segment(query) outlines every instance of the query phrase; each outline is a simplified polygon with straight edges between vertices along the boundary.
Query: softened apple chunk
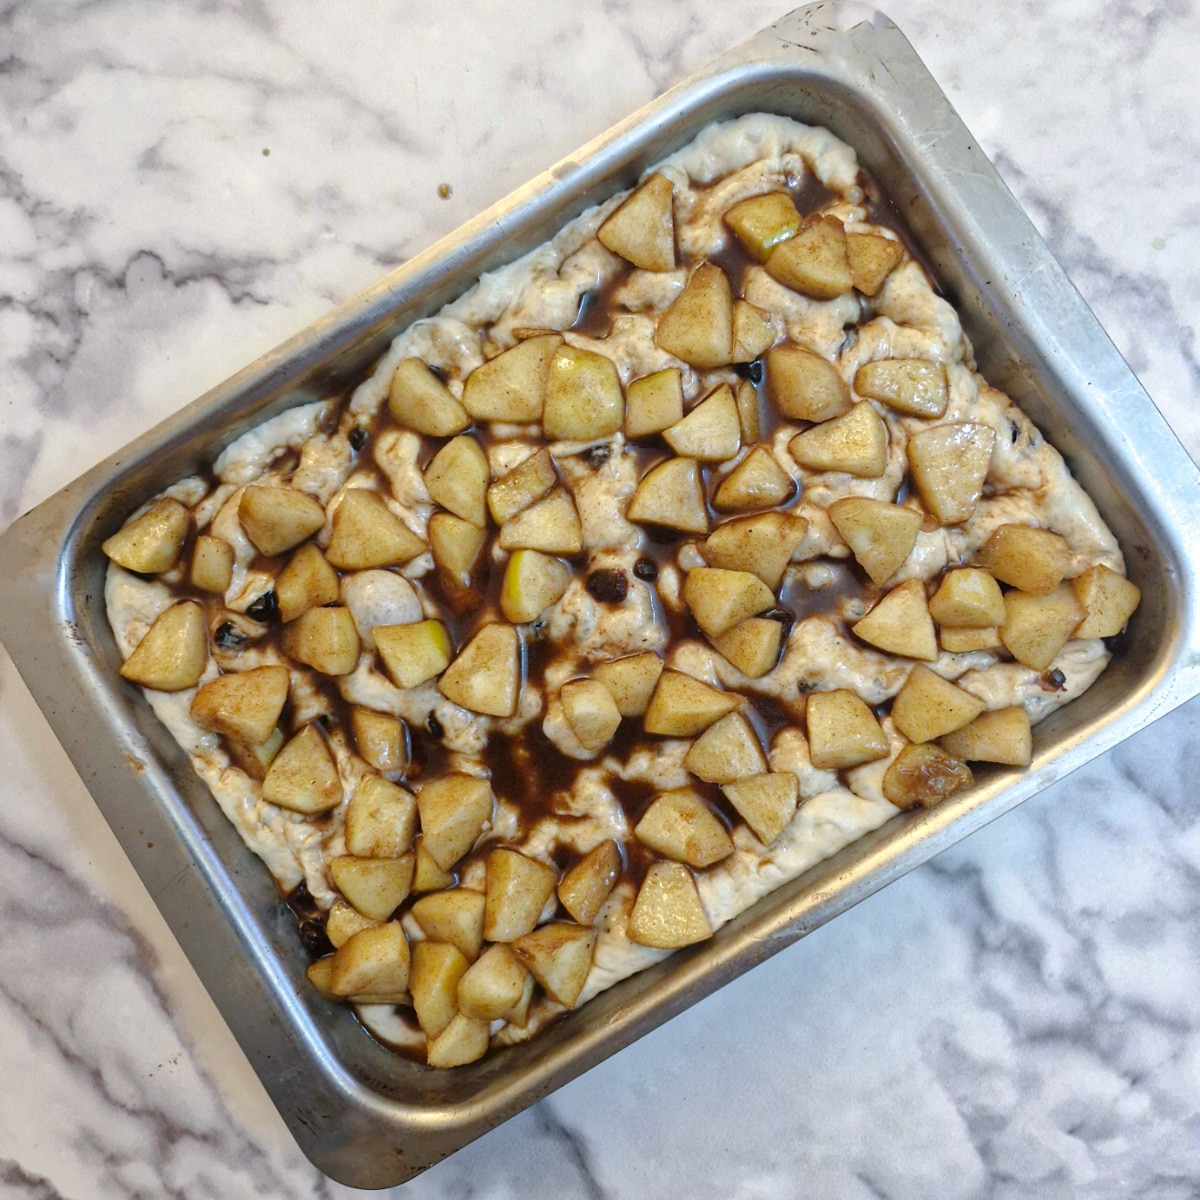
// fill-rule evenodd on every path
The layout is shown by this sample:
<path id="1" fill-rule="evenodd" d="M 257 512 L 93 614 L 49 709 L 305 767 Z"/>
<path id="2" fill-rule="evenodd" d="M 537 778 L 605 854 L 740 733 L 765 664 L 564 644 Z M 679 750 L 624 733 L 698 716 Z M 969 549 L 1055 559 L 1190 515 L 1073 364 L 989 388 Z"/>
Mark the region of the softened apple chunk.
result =
<path id="1" fill-rule="evenodd" d="M 491 942 L 511 942 L 534 929 L 544 908 L 554 894 L 557 878 L 555 870 L 548 865 L 512 849 L 501 847 L 491 851 L 487 858 L 484 924 L 484 937 Z"/>
<path id="2" fill-rule="evenodd" d="M 663 669 L 663 662 L 653 651 L 647 651 L 619 659 L 597 664 L 593 669 L 594 677 L 604 685 L 611 695 L 621 717 L 641 717 L 645 712 Z"/>
<path id="3" fill-rule="evenodd" d="M 343 789 L 333 754 L 315 723 L 310 723 L 286 743 L 275 758 L 262 783 L 262 796 L 268 803 L 307 815 L 312 815 L 332 810 L 342 803 Z"/>
<path id="4" fill-rule="evenodd" d="M 753 572 L 772 590 L 779 587 L 792 556 L 807 534 L 808 525 L 806 518 L 790 513 L 769 513 L 737 519 L 722 523 L 700 546 L 700 552 L 709 566 L 727 570 Z"/>
<path id="5" fill-rule="evenodd" d="M 878 293 L 887 277 L 903 258 L 904 248 L 901 242 L 878 234 L 855 232 L 847 234 L 847 254 L 854 287 L 865 295 L 873 297 Z"/>
<path id="6" fill-rule="evenodd" d="M 325 523 L 325 510 L 313 497 L 293 488 L 250 485 L 243 490 L 238 507 L 239 520 L 247 536 L 263 555 L 277 555 L 295 547 L 323 527 Z"/>
<path id="7" fill-rule="evenodd" d="M 463 648 L 438 681 L 438 689 L 447 699 L 474 712 L 499 717 L 510 717 L 516 712 L 521 682 L 521 648 L 519 635 L 511 624 L 493 623 L 483 626 Z"/>
<path id="8" fill-rule="evenodd" d="M 413 892 L 417 894 L 435 892 L 452 887 L 456 881 L 454 874 L 449 870 L 441 867 L 425 848 L 423 835 L 416 839 L 414 848 L 415 862 L 413 885 Z"/>
<path id="9" fill-rule="evenodd" d="M 282 642 L 285 653 L 325 675 L 338 676 L 349 674 L 357 666 L 360 650 L 360 638 L 350 610 L 340 605 L 310 609 L 284 628 Z"/>
<path id="10" fill-rule="evenodd" d="M 921 515 L 913 509 L 864 497 L 846 497 L 831 504 L 827 511 L 840 536 L 845 540 L 855 558 L 875 584 L 883 584 L 902 567 L 915 545 L 922 522 Z"/>
<path id="11" fill-rule="evenodd" d="M 740 448 L 741 426 L 733 393 L 728 384 L 721 384 L 676 424 L 665 430 L 663 437 L 677 455 L 701 461 L 712 462 L 725 461 L 735 456 Z"/>
<path id="12" fill-rule="evenodd" d="M 408 987 L 411 957 L 408 941 L 399 922 L 390 922 L 379 926 L 360 930 L 333 954 L 329 983 L 334 996 L 396 998 L 404 994 Z"/>
<path id="13" fill-rule="evenodd" d="M 195 601 L 185 601 L 165 609 L 156 619 L 120 669 L 122 678 L 148 688 L 166 692 L 177 692 L 193 687 L 198 683 L 207 665 L 208 653 L 207 629 L 203 607 Z"/>
<path id="14" fill-rule="evenodd" d="M 976 556 L 975 561 L 999 580 L 1029 594 L 1044 595 L 1054 590 L 1062 581 L 1071 564 L 1071 552 L 1065 538 L 1049 530 L 1016 524 L 1004 524 L 994 530 Z"/>
<path id="15" fill-rule="evenodd" d="M 929 600 L 929 611 L 940 627 L 980 629 L 999 625 L 1004 620 L 1005 612 L 1003 595 L 994 578 L 986 571 L 975 568 L 960 568 L 947 572 L 933 597 Z"/>
<path id="16" fill-rule="evenodd" d="M 788 192 L 770 192 L 765 194 L 747 198 L 732 205 L 724 214 L 724 221 L 733 232 L 744 249 L 758 262 L 765 262 L 776 245 L 796 235 L 803 221 Z"/>
<path id="17" fill-rule="evenodd" d="M 290 676 L 284 666 L 264 666 L 241 672 L 222 674 L 199 689 L 191 704 L 190 715 L 201 727 L 254 745 L 264 744 L 274 732 L 289 692 Z"/>
<path id="18" fill-rule="evenodd" d="M 680 369 L 672 366 L 630 382 L 626 392 L 625 433 L 629 439 L 645 438 L 662 432 L 683 419 L 683 393 Z"/>
<path id="19" fill-rule="evenodd" d="M 568 682 L 561 688 L 560 699 L 566 721 L 582 747 L 589 752 L 596 752 L 609 743 L 620 724 L 621 714 L 608 688 L 599 679 L 582 679 Z"/>
<path id="20" fill-rule="evenodd" d="M 1014 706 L 984 713 L 968 725 L 941 738 L 940 744 L 949 754 L 966 761 L 979 761 L 1015 766 L 1029 766 L 1032 756 L 1032 734 L 1030 721 L 1024 707 Z"/>
<path id="21" fill-rule="evenodd" d="M 880 478 L 887 468 L 888 436 L 886 426 L 869 402 L 864 401 L 857 404 L 842 416 L 815 426 L 795 436 L 789 443 L 789 451 L 800 466 L 817 471 L 839 471 L 863 478 Z"/>
<path id="22" fill-rule="evenodd" d="M 455 1015 L 448 1026 L 427 1044 L 426 1062 L 432 1067 L 446 1069 L 469 1064 L 482 1058 L 487 1052 L 490 1036 L 490 1026 L 487 1021 L 472 1019 L 460 1013 Z"/>
<path id="23" fill-rule="evenodd" d="M 1097 565 L 1090 568 L 1074 580 L 1072 585 L 1077 601 L 1087 614 L 1073 636 L 1078 638 L 1103 638 L 1115 636 L 1121 632 L 1140 603 L 1141 593 L 1137 586 L 1123 576 L 1103 565 Z"/>
<path id="24" fill-rule="evenodd" d="M 483 931 L 485 898 L 482 892 L 464 888 L 454 888 L 424 895 L 412 905 L 411 914 L 427 937 L 432 940 L 452 944 L 471 962 L 479 956 L 483 943 Z"/>
<path id="25" fill-rule="evenodd" d="M 330 875 L 335 885 L 345 898 L 358 912 L 374 921 L 386 921 L 409 895 L 414 869 L 414 856 L 410 853 L 394 858 L 368 858 L 346 855 L 334 857 L 329 863 Z"/>
<path id="26" fill-rule="evenodd" d="M 567 871 L 559 882 L 557 892 L 559 900 L 565 910 L 581 925 L 588 926 L 595 921 L 619 878 L 622 866 L 620 850 L 614 840 L 606 839 L 594 847 L 577 863 Z"/>
<path id="27" fill-rule="evenodd" d="M 494 796 L 487 780 L 459 773 L 450 773 L 428 781 L 419 792 L 417 798 L 422 834 L 421 845 L 439 867 L 447 871 L 470 850 L 493 814 Z"/>
<path id="28" fill-rule="evenodd" d="M 971 516 L 981 495 L 990 464 L 996 434 L 989 427 L 971 423 L 938 425 L 913 435 L 908 442 L 907 452 L 912 480 L 925 507 L 943 525 L 961 523 Z"/>
<path id="29" fill-rule="evenodd" d="M 659 320 L 655 336 L 656 344 L 667 353 L 701 370 L 727 365 L 733 360 L 733 298 L 728 278 L 719 266 L 706 262 L 696 267 L 684 288 Z"/>
<path id="30" fill-rule="evenodd" d="M 542 415 L 548 370 L 552 358 L 562 344 L 562 338 L 557 334 L 544 334 L 529 338 L 476 368 L 466 379 L 462 400 L 463 407 L 473 420 L 518 423 L 539 421 Z"/>
<path id="31" fill-rule="evenodd" d="M 737 300 L 733 307 L 733 345 L 731 359 L 732 363 L 749 363 L 758 358 L 769 349 L 775 339 L 775 332 L 763 311 L 744 300 Z"/>
<path id="32" fill-rule="evenodd" d="M 122 528 L 102 543 L 102 549 L 108 558 L 128 570 L 142 574 L 156 574 L 170 570 L 180 561 L 192 519 L 191 514 L 186 506 L 171 498 L 163 497 L 151 502 L 142 513 L 128 521 Z"/>
<path id="33" fill-rule="evenodd" d="M 223 539 L 204 533 L 195 540 L 190 568 L 190 578 L 194 588 L 211 593 L 222 594 L 230 587 L 235 556 L 233 547 Z"/>
<path id="34" fill-rule="evenodd" d="M 1046 671 L 1082 622 L 1086 614 L 1070 584 L 1062 584 L 1049 594 L 1037 596 L 1015 590 L 1005 593 L 1005 620 L 1000 629 L 1000 636 L 1004 645 L 1018 662 L 1036 671 Z"/>
<path id="35" fill-rule="evenodd" d="M 339 897 L 335 900 L 326 916 L 326 934 L 335 949 L 343 945 L 355 934 L 364 929 L 377 927 L 381 923 L 364 916 L 345 900 Z"/>
<path id="36" fill-rule="evenodd" d="M 486 494 L 490 472 L 487 458 L 479 444 L 472 436 L 464 434 L 454 438 L 439 450 L 424 471 L 424 479 L 431 501 L 452 513 L 478 526 L 486 524 Z"/>
<path id="37" fill-rule="evenodd" d="M 699 778 L 707 782 L 722 784 L 763 773 L 768 769 L 758 738 L 742 713 L 733 712 L 713 724 L 692 744 L 684 758 L 684 766 Z"/>
<path id="38" fill-rule="evenodd" d="M 821 423 L 843 415 L 853 407 L 849 391 L 838 369 L 820 354 L 797 345 L 779 345 L 770 350 L 765 359 L 769 392 L 780 412 L 788 418 Z"/>
<path id="39" fill-rule="evenodd" d="M 298 548 L 276 577 L 275 590 L 280 618 L 284 623 L 293 621 L 308 611 L 337 601 L 340 593 L 338 576 L 317 546 L 309 541 Z"/>
<path id="40" fill-rule="evenodd" d="M 968 788 L 973 784 L 973 776 L 968 766 L 959 759 L 948 754 L 939 746 L 929 743 L 905 745 L 887 769 L 882 782 L 882 791 L 887 800 L 899 809 L 909 809 L 917 806 L 931 807 Z"/>
<path id="41" fill-rule="evenodd" d="M 714 498 L 714 507 L 723 512 L 744 512 L 774 507 L 785 503 L 796 492 L 797 484 L 780 466 L 769 450 L 762 445 L 754 448 L 720 484 Z"/>
<path id="42" fill-rule="evenodd" d="M 878 401 L 903 414 L 924 417 L 941 417 L 946 411 L 949 399 L 949 386 L 945 365 L 924 360 L 923 359 L 885 359 L 862 364 L 855 373 L 854 386 L 859 395 Z"/>
<path id="43" fill-rule="evenodd" d="M 645 712 L 643 727 L 647 733 L 676 737 L 689 737 L 697 735 L 728 713 L 739 707 L 743 701 L 740 695 L 721 691 L 693 677 L 674 670 L 663 670 Z"/>
<path id="44" fill-rule="evenodd" d="M 772 670 L 778 660 L 783 632 L 782 622 L 768 618 L 752 617 L 740 622 L 713 640 L 714 647 L 735 667 L 749 679 L 761 678 Z"/>
<path id="45" fill-rule="evenodd" d="M 914 667 L 904 685 L 894 699 L 891 716 L 896 729 L 913 743 L 929 742 L 970 724 L 984 709 L 984 702 L 926 667 L 919 665 Z"/>
<path id="46" fill-rule="evenodd" d="M 376 626 L 372 631 L 378 653 L 388 674 L 399 688 L 414 688 L 442 673 L 451 662 L 452 648 L 448 632 L 441 622 L 432 619 L 413 623 L 388 626 Z"/>
<path id="47" fill-rule="evenodd" d="M 756 443 L 762 435 L 762 424 L 759 400 L 756 388 L 749 380 L 740 380 L 735 395 L 741 428 L 742 442 L 747 445 Z"/>
<path id="48" fill-rule="evenodd" d="M 514 624 L 522 624 L 533 620 L 562 597 L 571 581 L 571 572 L 568 566 L 560 560 L 535 550 L 523 549 L 513 553 L 507 564 L 500 597 L 501 611 L 506 620 Z"/>
<path id="49" fill-rule="evenodd" d="M 726 858 L 733 853 L 733 843 L 720 821 L 699 795 L 690 788 L 685 787 L 661 793 L 650 805 L 633 830 L 638 840 L 663 856 L 696 868 L 706 868 Z"/>
<path id="50" fill-rule="evenodd" d="M 832 300 L 842 295 L 854 285 L 847 254 L 846 236 L 842 222 L 836 217 L 826 215 L 807 219 L 795 236 L 776 245 L 768 257 L 765 267 L 769 275 L 787 287 L 816 300 Z"/>
<path id="51" fill-rule="evenodd" d="M 377 775 L 364 775 L 358 784 L 347 805 L 344 824 L 345 843 L 348 854 L 361 858 L 394 858 L 406 854 L 411 848 L 416 829 L 417 801 L 413 793 Z"/>
<path id="52" fill-rule="evenodd" d="M 591 968 L 597 934 L 594 929 L 563 922 L 553 922 L 537 929 L 514 942 L 513 949 L 519 959 L 532 974 L 550 998 L 567 1009 L 573 1008 L 582 992 Z"/>
<path id="53" fill-rule="evenodd" d="M 672 207 L 673 185 L 664 175 L 656 173 L 637 188 L 605 221 L 597 231 L 597 238 L 603 246 L 639 268 L 650 271 L 672 271 L 676 264 L 675 239 Z"/>
<path id="54" fill-rule="evenodd" d="M 629 520 L 663 526 L 689 533 L 708 533 L 709 519 L 699 464 L 695 460 L 687 458 L 672 458 L 652 468 L 640 481 L 627 510 Z"/>
<path id="55" fill-rule="evenodd" d="M 657 949 L 676 949 L 705 940 L 712 935 L 712 929 L 700 899 L 694 878 L 686 866 L 678 863 L 658 862 L 651 865 L 639 889 L 635 903 L 627 922 L 626 933 L 630 941 Z"/>
<path id="56" fill-rule="evenodd" d="M 776 598 L 770 588 L 755 574 L 745 571 L 733 571 L 720 568 L 698 567 L 688 572 L 684 587 L 684 599 L 700 627 L 711 637 L 718 637 L 743 620 L 774 607 Z"/>
<path id="57" fill-rule="evenodd" d="M 487 536 L 486 529 L 451 513 L 438 511 L 431 515 L 428 526 L 428 534 L 436 568 L 438 585 L 448 605 L 457 616 L 478 610 L 484 599 L 484 584 L 488 567 L 484 552 Z"/>
<path id="58" fill-rule="evenodd" d="M 378 493 L 368 488 L 351 488 L 344 493 L 333 513 L 331 538 L 326 551 L 327 561 L 335 567 L 345 570 L 358 570 L 405 564 L 426 550 L 425 543 L 392 512 Z"/>
<path id="59" fill-rule="evenodd" d="M 790 822 L 796 811 L 799 799 L 799 786 L 797 777 L 792 772 L 771 772 L 724 784 L 722 790 L 724 795 L 760 841 L 768 846 L 774 842 Z"/>
<path id="60" fill-rule="evenodd" d="M 518 513 L 548 493 L 557 481 L 554 462 L 548 449 L 542 448 L 531 455 L 488 487 L 487 502 L 493 519 L 498 526 L 502 526 Z"/>
<path id="61" fill-rule="evenodd" d="M 852 627 L 854 633 L 863 640 L 884 651 L 902 656 L 929 661 L 937 660 L 938 652 L 935 628 L 929 613 L 923 586 L 920 580 L 909 580 L 887 593 L 873 609 Z"/>
<path id="62" fill-rule="evenodd" d="M 814 767 L 824 771 L 846 769 L 886 757 L 889 752 L 889 743 L 874 713 L 856 693 L 848 689 L 812 692 L 807 699 L 806 721 L 811 760 Z"/>
<path id="63" fill-rule="evenodd" d="M 419 941 L 412 948 L 409 989 L 419 1025 L 428 1038 L 436 1038 L 450 1023 L 457 1013 L 457 996 L 459 983 L 470 964 L 457 948 L 445 942 Z"/>
<path id="64" fill-rule="evenodd" d="M 279 751 L 283 747 L 285 739 L 282 730 L 276 727 L 264 742 L 257 745 L 231 737 L 226 737 L 226 748 L 232 763 L 241 769 L 251 778 L 261 782 L 265 777 Z"/>
<path id="65" fill-rule="evenodd" d="M 495 944 L 489 946 L 461 977 L 457 990 L 457 1007 L 462 1014 L 470 1018 L 487 1021 L 499 1020 L 520 1001 L 525 985 L 526 969 L 511 947 L 505 944 Z"/>
<path id="66" fill-rule="evenodd" d="M 582 528 L 574 502 L 566 489 L 557 488 L 542 499 L 515 515 L 501 527 L 499 542 L 501 548 L 506 550 L 533 549 L 548 554 L 578 554 L 583 548 Z"/>
<path id="67" fill-rule="evenodd" d="M 610 436 L 621 429 L 624 417 L 624 398 L 619 375 L 613 362 L 601 354 L 567 345 L 558 348 L 550 362 L 542 418 L 543 433 L 549 438 L 589 441 Z"/>
<path id="68" fill-rule="evenodd" d="M 408 429 L 433 437 L 451 437 L 465 430 L 470 424 L 470 418 L 462 404 L 420 358 L 410 357 L 400 362 L 391 382 L 388 401 L 388 409 L 393 418 Z"/>
<path id="69" fill-rule="evenodd" d="M 945 652 L 959 654 L 998 648 L 1002 645 L 997 627 L 982 629 L 967 629 L 943 628 L 939 630 L 939 639 L 941 647 Z"/>

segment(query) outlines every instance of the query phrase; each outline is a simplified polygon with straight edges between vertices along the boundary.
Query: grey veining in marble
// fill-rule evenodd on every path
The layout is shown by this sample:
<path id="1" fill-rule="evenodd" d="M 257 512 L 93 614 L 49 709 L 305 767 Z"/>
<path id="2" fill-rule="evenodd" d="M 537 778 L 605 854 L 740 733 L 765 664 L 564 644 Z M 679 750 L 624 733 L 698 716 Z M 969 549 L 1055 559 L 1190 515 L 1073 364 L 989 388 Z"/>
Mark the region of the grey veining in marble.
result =
<path id="1" fill-rule="evenodd" d="M 688 72 L 780 15 L 766 0 L 483 4 L 93 0 L 81 3 L 0 3 L 0 524 Z M 508 1197 L 964 1198 L 1200 1196 L 1200 708 L 1194 703 L 873 898 L 409 1185 L 410 1197 Z M 345 1195 L 304 1161 L 6 658 L 0 661 L 0 1197 L 20 1200 Z M 1192 453 L 1199 456 L 1200 134 L 1194 64 L 1200 54 L 1200 8 L 1191 0 L 896 0 L 888 5 Z"/>

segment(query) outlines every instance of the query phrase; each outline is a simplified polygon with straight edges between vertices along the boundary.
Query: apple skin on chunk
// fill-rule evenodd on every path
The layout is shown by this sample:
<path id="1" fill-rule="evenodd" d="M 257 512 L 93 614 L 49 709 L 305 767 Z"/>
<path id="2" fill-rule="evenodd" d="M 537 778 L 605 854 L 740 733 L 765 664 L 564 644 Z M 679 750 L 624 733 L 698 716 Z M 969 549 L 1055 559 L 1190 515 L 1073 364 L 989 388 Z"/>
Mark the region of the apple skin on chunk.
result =
<path id="1" fill-rule="evenodd" d="M 863 478 L 879 478 L 885 473 L 887 466 L 888 436 L 886 426 L 869 402 L 863 400 L 844 415 L 817 425 L 795 436 L 789 443 L 789 450 L 799 465 L 813 471 L 839 471 Z"/>
<path id="2" fill-rule="evenodd" d="M 239 521 L 248 538 L 262 554 L 270 556 L 282 553 L 297 546 L 325 525 L 325 511 L 313 497 L 291 487 L 271 487 L 251 485 L 244 489 L 238 504 Z"/>
<path id="3" fill-rule="evenodd" d="M 797 777 L 792 772 L 768 772 L 723 785 L 722 790 L 726 798 L 762 843 L 768 847 L 776 840 L 795 815 L 799 800 L 799 785 Z"/>
<path id="4" fill-rule="evenodd" d="M 812 765 L 821 770 L 847 769 L 886 757 L 889 752 L 889 743 L 874 713 L 856 693 L 847 689 L 812 692 L 807 699 L 806 720 Z"/>
<path id="5" fill-rule="evenodd" d="M 1032 758 L 1032 734 L 1030 720 L 1023 707 L 1014 706 L 984 713 L 968 725 L 939 739 L 941 747 L 953 756 L 969 762 L 978 761 L 1014 766 L 1028 766 Z"/>
<path id="6" fill-rule="evenodd" d="M 847 254 L 846 237 L 842 222 L 836 217 L 826 215 L 807 219 L 796 235 L 774 247 L 765 264 L 769 275 L 784 286 L 816 300 L 833 300 L 852 289 L 853 281 Z"/>
<path id="7" fill-rule="evenodd" d="M 536 929 L 513 943 L 513 950 L 551 999 L 569 1009 L 573 1008 L 583 990 L 591 967 L 597 932 L 593 929 L 563 922 L 553 922 Z"/>
<path id="8" fill-rule="evenodd" d="M 910 471 L 915 488 L 926 508 L 943 525 L 957 524 L 970 518 L 981 495 L 990 464 L 996 434 L 988 426 L 969 423 L 936 426 L 913 435 L 909 440 L 907 450 Z"/>
<path id="9" fill-rule="evenodd" d="M 896 730 L 914 743 L 928 742 L 954 732 L 971 723 L 985 708 L 984 702 L 926 667 L 919 665 L 914 667 L 904 685 L 893 700 L 892 717 Z"/>
<path id="10" fill-rule="evenodd" d="M 378 493 L 368 488 L 351 488 L 344 492 L 332 516 L 330 541 L 326 551 L 326 559 L 332 566 L 345 570 L 359 570 L 405 564 L 426 550 L 425 543 L 392 512 Z"/>
<path id="11" fill-rule="evenodd" d="M 734 846 L 721 822 L 693 790 L 685 787 L 662 793 L 650 805 L 633 831 L 638 840 L 663 856 L 696 868 L 705 868 L 723 860 L 733 853 Z"/>
<path id="12" fill-rule="evenodd" d="M 1141 593 L 1137 586 L 1123 576 L 1103 565 L 1097 565 L 1090 568 L 1071 582 L 1077 601 L 1087 614 L 1073 635 L 1077 638 L 1114 637 L 1122 631 L 1140 603 Z"/>
<path id="13" fill-rule="evenodd" d="M 120 669 L 121 676 L 129 681 L 158 691 L 175 692 L 194 687 L 200 680 L 208 661 L 208 636 L 203 606 L 194 601 L 185 601 L 168 607 L 159 615 Z"/>
<path id="14" fill-rule="evenodd" d="M 340 805 L 343 799 L 343 789 L 333 754 L 315 723 L 310 723 L 286 743 L 275 758 L 262 783 L 262 799 L 276 806 L 309 815 L 330 811 Z"/>
<path id="15" fill-rule="evenodd" d="M 557 893 L 560 902 L 575 921 L 584 926 L 592 924 L 601 911 L 620 875 L 622 864 L 621 855 L 615 840 L 607 839 L 593 848 L 577 863 L 566 872 L 558 884 Z"/>
<path id="16" fill-rule="evenodd" d="M 744 702 L 740 695 L 723 692 L 693 677 L 674 670 L 663 670 L 644 716 L 643 727 L 647 733 L 673 737 L 688 737 L 697 735 L 728 713 L 739 707 Z"/>
<path id="17" fill-rule="evenodd" d="M 624 417 L 624 398 L 619 375 L 613 362 L 605 356 L 564 344 L 553 354 L 548 373 L 542 419 L 543 432 L 549 438 L 588 441 L 611 436 L 622 428 Z"/>
<path id="18" fill-rule="evenodd" d="M 388 401 L 388 411 L 398 423 L 418 433 L 434 437 L 450 437 L 462 432 L 470 425 L 470 418 L 462 405 L 444 384 L 420 358 L 410 357 L 399 362 L 391 383 Z"/>
<path id="19" fill-rule="evenodd" d="M 630 941 L 653 948 L 676 949 L 705 940 L 712 936 L 712 928 L 701 902 L 694 878 L 686 866 L 672 862 L 656 862 L 649 868 L 627 922 L 626 933 Z"/>
<path id="20" fill-rule="evenodd" d="M 765 359 L 769 391 L 780 412 L 788 418 L 821 423 L 843 415 L 851 410 L 852 404 L 848 388 L 837 368 L 820 354 L 797 345 L 779 345 L 770 350 Z"/>
<path id="21" fill-rule="evenodd" d="M 699 464 L 696 460 L 687 458 L 671 458 L 651 469 L 640 481 L 629 504 L 627 515 L 629 520 L 677 529 L 683 532 L 705 534 L 709 529 L 709 518 Z"/>
<path id="22" fill-rule="evenodd" d="M 414 688 L 440 674 L 450 664 L 452 649 L 449 634 L 440 621 L 426 620 L 409 624 L 375 627 L 372 631 L 378 653 L 389 676 L 398 688 Z"/>
<path id="23" fill-rule="evenodd" d="M 939 746 L 929 743 L 906 745 L 887 769 L 882 782 L 882 790 L 886 799 L 897 808 L 931 807 L 968 788 L 973 784 L 973 775 L 965 763 L 947 753 Z"/>
<path id="24" fill-rule="evenodd" d="M 280 666 L 263 666 L 248 671 L 225 673 L 203 685 L 191 703 L 190 714 L 200 727 L 255 745 L 265 744 L 275 730 L 289 692 L 290 678 L 287 668 Z"/>
<path id="25" fill-rule="evenodd" d="M 562 344 L 562 338 L 557 334 L 545 334 L 529 338 L 476 368 L 467 378 L 462 399 L 463 408 L 473 420 L 522 423 L 539 421 L 542 417 L 547 377 L 551 359 Z"/>
<path id="26" fill-rule="evenodd" d="M 839 534 L 846 542 L 855 558 L 875 584 L 883 584 L 902 567 L 915 545 L 922 522 L 921 514 L 911 508 L 863 497 L 846 497 L 831 504 L 827 511 Z"/>
<path id="27" fill-rule="evenodd" d="M 118 531 L 103 542 L 102 550 L 110 559 L 126 569 L 141 574 L 156 574 L 170 570 L 179 562 L 192 521 L 191 513 L 187 507 L 175 499 L 164 497 L 151 502 L 143 512 L 129 521 Z"/>
<path id="28" fill-rule="evenodd" d="M 937 640 L 933 622 L 930 617 L 923 586 L 920 580 L 909 580 L 886 594 L 872 610 L 851 628 L 857 637 L 882 650 L 902 656 L 934 662 L 938 656 Z"/>
<path id="29" fill-rule="evenodd" d="M 659 348 L 694 367 L 704 370 L 730 364 L 733 353 L 733 300 L 729 279 L 720 268 L 711 263 L 705 262 L 696 267 L 683 291 L 679 294 L 659 320 L 654 340 Z"/>
<path id="30" fill-rule="evenodd" d="M 794 236 L 801 227 L 802 219 L 790 194 L 786 192 L 769 192 L 761 195 L 749 197 L 733 204 L 724 214 L 724 222 L 731 229 L 746 252 L 758 262 L 766 262 L 775 246 Z"/>
<path id="31" fill-rule="evenodd" d="M 510 717 L 516 712 L 521 682 L 521 646 L 519 634 L 511 624 L 493 623 L 483 626 L 463 648 L 438 681 L 438 689 L 447 699 L 474 712 L 497 717 Z"/>
<path id="32" fill-rule="evenodd" d="M 675 235 L 672 206 L 673 186 L 670 180 L 657 172 L 638 187 L 605 221 L 597 231 L 597 238 L 604 247 L 641 269 L 649 271 L 670 271 L 676 267 Z"/>

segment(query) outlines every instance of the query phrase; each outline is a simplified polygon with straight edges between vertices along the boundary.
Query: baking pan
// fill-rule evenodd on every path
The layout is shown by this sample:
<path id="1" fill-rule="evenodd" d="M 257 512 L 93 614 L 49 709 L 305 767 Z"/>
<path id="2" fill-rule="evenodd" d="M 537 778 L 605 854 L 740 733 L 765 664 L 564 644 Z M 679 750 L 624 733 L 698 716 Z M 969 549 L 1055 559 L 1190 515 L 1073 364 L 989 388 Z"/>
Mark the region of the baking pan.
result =
<path id="1" fill-rule="evenodd" d="M 305 1153 L 331 1177 L 361 1187 L 384 1187 L 411 1177 L 819 925 L 1200 691 L 1195 564 L 1200 512 L 1197 470 L 900 32 L 887 18 L 857 5 L 826 3 L 799 9 L 663 96 L 90 471 L 14 524 L 0 539 L 0 634 L 26 682 Z M 431 1070 L 377 1045 L 348 1010 L 327 1004 L 308 986 L 296 927 L 265 867 L 247 850 L 139 692 L 116 677 L 120 658 L 104 616 L 102 543 L 145 498 L 201 467 L 250 426 L 292 405 L 342 393 L 366 374 L 397 332 L 461 293 L 483 273 L 535 247 L 585 208 L 634 183 L 645 167 L 687 142 L 708 122 L 761 109 L 826 126 L 853 146 L 884 187 L 963 320 L 985 377 L 1014 397 L 1061 451 L 1119 538 L 1143 600 L 1122 651 L 1091 690 L 1037 727 L 1035 761 L 1029 771 L 980 770 L 976 788 L 934 809 L 904 814 L 773 893 L 705 942 L 619 984 L 531 1040 L 450 1072 Z"/>

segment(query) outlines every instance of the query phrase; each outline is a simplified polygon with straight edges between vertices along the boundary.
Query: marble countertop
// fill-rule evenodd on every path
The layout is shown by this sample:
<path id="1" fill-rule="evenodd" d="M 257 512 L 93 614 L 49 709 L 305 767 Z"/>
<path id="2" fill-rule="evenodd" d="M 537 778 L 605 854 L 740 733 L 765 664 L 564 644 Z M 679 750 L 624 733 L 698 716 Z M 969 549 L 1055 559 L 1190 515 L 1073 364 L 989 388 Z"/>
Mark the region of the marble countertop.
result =
<path id="1" fill-rule="evenodd" d="M 0 525 L 649 98 L 781 14 L 770 0 L 460 4 L 97 0 L 0 5 Z M 835 921 L 402 1189 L 410 1197 L 838 1197 L 1185 1197 L 1200 1194 L 1200 756 L 1193 703 Z M 0 1195 L 21 1200 L 344 1196 L 304 1160 L 8 660 L 0 655 Z M 1196 0 L 892 0 L 886 3 L 1193 455 L 1199 453 L 1200 133 L 1194 85 L 1200 18 Z"/>

